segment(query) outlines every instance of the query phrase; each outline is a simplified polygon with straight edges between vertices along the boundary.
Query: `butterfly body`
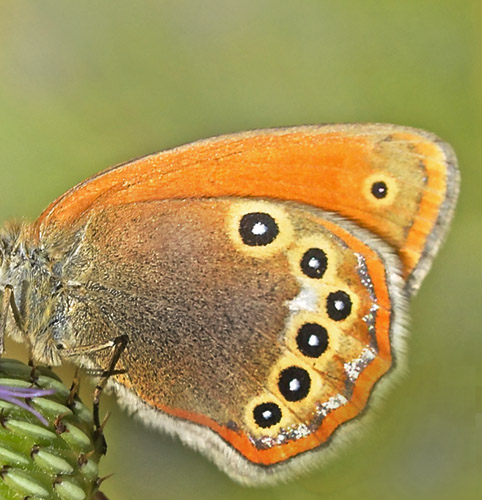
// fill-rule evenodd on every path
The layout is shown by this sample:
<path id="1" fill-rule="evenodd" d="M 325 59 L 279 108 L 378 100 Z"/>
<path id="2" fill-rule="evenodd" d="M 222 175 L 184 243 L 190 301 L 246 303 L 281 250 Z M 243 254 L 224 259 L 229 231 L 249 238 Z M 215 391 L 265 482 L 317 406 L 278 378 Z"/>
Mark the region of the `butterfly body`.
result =
<path id="1" fill-rule="evenodd" d="M 235 479 L 251 483 L 262 482 L 305 466 L 308 451 L 324 448 L 350 421 L 363 412 L 379 380 L 394 367 L 399 351 L 406 298 L 417 289 L 449 221 L 440 222 L 440 212 L 448 219 L 456 196 L 456 175 L 450 150 L 424 133 L 392 126 L 361 125 L 263 131 L 213 139 L 118 166 L 86 181 L 55 201 L 34 224 L 9 228 L 3 234 L 2 286 L 12 290 L 12 299 L 6 308 L 8 333 L 28 339 L 36 363 L 59 364 L 67 355 L 87 367 L 106 370 L 113 356 L 108 344 L 125 335 L 129 340 L 115 368 L 123 371 L 112 378 L 122 400 L 150 421 L 204 451 Z"/>

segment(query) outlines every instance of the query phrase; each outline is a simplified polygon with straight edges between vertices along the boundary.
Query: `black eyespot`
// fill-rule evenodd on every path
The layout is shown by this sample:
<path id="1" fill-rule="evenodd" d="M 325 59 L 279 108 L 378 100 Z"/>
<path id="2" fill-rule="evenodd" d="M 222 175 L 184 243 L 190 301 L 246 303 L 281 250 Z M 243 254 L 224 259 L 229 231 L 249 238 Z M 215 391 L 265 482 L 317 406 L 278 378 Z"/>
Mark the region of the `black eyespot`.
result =
<path id="1" fill-rule="evenodd" d="M 333 320 L 338 321 L 342 320 L 346 318 L 350 315 L 352 308 L 352 302 L 349 295 L 345 292 L 340 290 L 340 291 L 330 293 L 327 298 L 326 307 L 327 312 L 329 317 Z"/>
<path id="2" fill-rule="evenodd" d="M 280 422 L 282 415 L 281 410 L 277 404 L 273 403 L 263 403 L 256 406 L 253 411 L 254 420 L 258 426 L 264 428 L 268 428 Z"/>
<path id="3" fill-rule="evenodd" d="M 280 374 L 278 384 L 279 389 L 284 398 L 288 401 L 298 401 L 306 397 L 309 391 L 311 383 L 310 377 L 307 371 L 301 368 L 293 366 L 283 370 Z"/>
<path id="4" fill-rule="evenodd" d="M 371 192 L 375 198 L 380 199 L 382 199 L 386 197 L 388 193 L 388 188 L 385 182 L 381 181 L 380 181 L 373 183 L 371 188 Z"/>
<path id="5" fill-rule="evenodd" d="M 326 329 L 321 325 L 314 323 L 304 323 L 298 331 L 296 340 L 299 350 L 306 356 L 313 358 L 317 358 L 326 351 L 328 344 L 328 334 Z"/>
<path id="6" fill-rule="evenodd" d="M 301 261 L 301 269 L 305 275 L 311 278 L 322 278 L 327 268 L 327 258 L 326 253 L 322 250 L 318 248 L 312 248 L 307 251 L 304 254 Z"/>
<path id="7" fill-rule="evenodd" d="M 239 227 L 239 232 L 242 239 L 245 244 L 251 246 L 264 246 L 272 243 L 279 233 L 278 225 L 270 214 L 259 212 L 245 214 L 242 218 Z"/>

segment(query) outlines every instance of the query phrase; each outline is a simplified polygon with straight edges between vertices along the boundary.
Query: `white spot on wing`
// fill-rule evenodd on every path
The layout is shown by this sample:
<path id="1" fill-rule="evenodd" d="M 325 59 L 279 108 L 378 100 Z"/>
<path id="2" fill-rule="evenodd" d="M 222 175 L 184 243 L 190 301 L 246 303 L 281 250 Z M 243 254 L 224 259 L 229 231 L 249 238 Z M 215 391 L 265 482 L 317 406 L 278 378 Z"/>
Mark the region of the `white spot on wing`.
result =
<path id="1" fill-rule="evenodd" d="M 359 358 L 353 360 L 344 364 L 345 371 L 351 382 L 354 382 L 369 363 L 376 357 L 376 353 L 373 349 L 369 348 L 364 348 Z"/>
<path id="2" fill-rule="evenodd" d="M 329 400 L 321 404 L 317 405 L 317 414 L 323 417 L 327 415 L 332 411 L 348 403 L 348 401 L 342 394 L 338 394 L 329 398 Z"/>
<path id="3" fill-rule="evenodd" d="M 255 235 L 261 236 L 265 234 L 268 230 L 267 226 L 261 222 L 256 222 L 258 223 L 255 223 L 252 229 L 252 234 Z"/>
<path id="4" fill-rule="evenodd" d="M 257 439 L 250 435 L 249 438 L 252 443 L 256 446 L 262 445 L 263 447 L 270 448 L 274 446 L 278 446 L 282 444 L 288 440 L 297 440 L 313 434 L 309 427 L 305 424 L 295 424 L 297 425 L 290 426 L 285 429 L 281 430 L 279 434 L 273 437 L 269 436 L 263 436 Z"/>
<path id="5" fill-rule="evenodd" d="M 288 302 L 288 307 L 291 312 L 306 311 L 317 312 L 318 308 L 318 296 L 314 288 L 300 280 L 301 284 L 301 289 L 298 295 Z"/>
<path id="6" fill-rule="evenodd" d="M 321 265 L 320 262 L 317 258 L 313 257 L 309 260 L 308 265 L 309 267 L 315 270 L 317 270 L 319 269 Z"/>
<path id="7" fill-rule="evenodd" d="M 269 410 L 265 410 L 262 414 L 263 418 L 266 420 L 270 419 L 272 416 L 272 412 Z"/>
<path id="8" fill-rule="evenodd" d="M 315 335 L 310 335 L 309 339 L 308 340 L 308 344 L 313 347 L 319 346 L 319 338 Z"/>
<path id="9" fill-rule="evenodd" d="M 295 378 L 291 380 L 289 384 L 289 389 L 291 392 L 295 392 L 299 390 L 301 386 L 301 385 L 298 379 L 296 378 Z"/>

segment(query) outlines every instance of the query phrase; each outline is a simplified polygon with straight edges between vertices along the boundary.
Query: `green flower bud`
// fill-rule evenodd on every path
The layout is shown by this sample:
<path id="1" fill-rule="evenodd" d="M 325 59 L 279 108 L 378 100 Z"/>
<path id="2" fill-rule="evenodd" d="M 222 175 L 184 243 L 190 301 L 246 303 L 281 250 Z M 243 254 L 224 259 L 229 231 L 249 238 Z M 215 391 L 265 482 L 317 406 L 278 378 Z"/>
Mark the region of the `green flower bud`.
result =
<path id="1" fill-rule="evenodd" d="M 59 500 L 83 500 L 92 498 L 100 483 L 98 475 L 98 462 L 104 448 L 103 438 L 94 432 L 92 413 L 76 398 L 70 397 L 70 391 L 49 369 L 40 367 L 34 370 L 36 380 L 32 381 L 32 368 L 18 361 L 9 359 L 0 359 L 0 498 L 6 500 L 40 499 Z"/>

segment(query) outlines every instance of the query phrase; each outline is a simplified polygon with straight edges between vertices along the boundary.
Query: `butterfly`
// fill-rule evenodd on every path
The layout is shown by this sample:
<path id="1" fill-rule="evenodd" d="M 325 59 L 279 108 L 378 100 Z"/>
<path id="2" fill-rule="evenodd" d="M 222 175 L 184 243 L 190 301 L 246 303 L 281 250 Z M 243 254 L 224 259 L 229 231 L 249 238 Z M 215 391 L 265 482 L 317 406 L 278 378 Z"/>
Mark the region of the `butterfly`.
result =
<path id="1" fill-rule="evenodd" d="M 33 224 L 7 224 L 0 235 L 3 332 L 28 343 L 34 362 L 57 366 L 67 358 L 90 369 L 111 370 L 110 381 L 120 401 L 149 423 L 175 435 L 207 455 L 234 479 L 249 484 L 272 482 L 306 470 L 347 434 L 399 363 L 408 300 L 418 290 L 447 231 L 457 199 L 459 180 L 456 159 L 450 146 L 428 132 L 400 126 L 380 124 L 343 124 L 261 130 L 207 139 L 119 165 L 85 180 L 52 203 Z"/>

